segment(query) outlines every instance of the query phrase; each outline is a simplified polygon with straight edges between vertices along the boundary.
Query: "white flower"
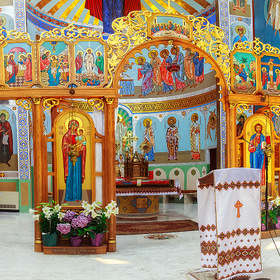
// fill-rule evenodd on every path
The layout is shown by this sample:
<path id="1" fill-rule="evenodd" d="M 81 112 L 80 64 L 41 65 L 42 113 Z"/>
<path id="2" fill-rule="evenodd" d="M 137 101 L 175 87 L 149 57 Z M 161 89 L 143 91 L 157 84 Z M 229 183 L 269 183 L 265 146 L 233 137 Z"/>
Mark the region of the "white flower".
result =
<path id="1" fill-rule="evenodd" d="M 44 206 L 42 210 L 42 212 L 46 215 L 48 215 L 50 212 L 50 207 Z"/>
<path id="2" fill-rule="evenodd" d="M 55 207 L 54 205 L 54 211 L 59 212 L 61 209 L 61 207 L 58 203 Z"/>
<path id="3" fill-rule="evenodd" d="M 272 199 L 273 204 L 276 204 L 274 205 L 279 206 L 280 204 L 280 198 L 278 195 L 273 201 Z"/>
<path id="4" fill-rule="evenodd" d="M 88 204 L 88 202 L 87 201 L 83 201 L 82 204 L 82 206 L 85 210 L 87 208 Z"/>
<path id="5" fill-rule="evenodd" d="M 93 212 L 92 210 L 91 215 L 93 219 L 98 216 L 100 216 L 100 214 L 99 214 L 94 211 Z"/>
<path id="6" fill-rule="evenodd" d="M 92 205 L 94 208 L 94 209 L 98 208 L 99 209 L 103 208 L 101 206 L 101 202 L 93 202 Z"/>
<path id="7" fill-rule="evenodd" d="M 49 212 L 45 214 L 45 218 L 49 220 L 51 219 L 52 214 L 49 210 Z"/>
<path id="8" fill-rule="evenodd" d="M 109 212 L 105 212 L 105 217 L 109 219 L 111 215 L 111 213 Z"/>
<path id="9" fill-rule="evenodd" d="M 61 212 L 59 212 L 58 215 L 59 220 L 61 221 L 65 215 L 65 213 Z"/>
<path id="10" fill-rule="evenodd" d="M 34 222 L 35 221 L 39 221 L 39 219 L 40 215 L 38 213 L 37 215 L 33 215 Z"/>
<path id="11" fill-rule="evenodd" d="M 30 208 L 29 210 L 29 214 L 33 215 L 33 214 L 37 212 L 38 211 Z"/>

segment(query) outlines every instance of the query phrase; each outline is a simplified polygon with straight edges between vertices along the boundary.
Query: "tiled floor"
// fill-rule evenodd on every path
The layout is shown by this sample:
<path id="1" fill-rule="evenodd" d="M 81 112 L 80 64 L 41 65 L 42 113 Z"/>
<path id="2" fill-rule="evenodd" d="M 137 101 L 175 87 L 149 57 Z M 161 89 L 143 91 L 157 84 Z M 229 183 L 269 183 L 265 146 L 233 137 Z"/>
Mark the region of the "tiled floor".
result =
<path id="1" fill-rule="evenodd" d="M 155 240 L 145 239 L 143 235 L 135 235 L 117 236 L 117 252 L 104 255 L 69 256 L 53 256 L 33 252 L 33 222 L 29 214 L 0 212 L 0 280 L 68 280 L 75 279 L 98 280 L 178 280 L 190 279 L 185 275 L 190 271 L 200 268 L 200 257 L 199 236 L 197 231 L 175 233 L 179 238 L 166 240 Z M 274 280 L 280 280 L 280 258 L 277 253 L 271 240 L 267 239 L 262 241 L 262 250 L 263 272 L 262 278 L 268 278 Z M 197 220 L 197 205 L 187 205 L 170 203 L 164 208 L 161 204 L 161 214 L 158 220 L 168 220 L 181 219 L 185 217 Z M 280 236 L 276 240 L 279 248 L 280 246 Z"/>

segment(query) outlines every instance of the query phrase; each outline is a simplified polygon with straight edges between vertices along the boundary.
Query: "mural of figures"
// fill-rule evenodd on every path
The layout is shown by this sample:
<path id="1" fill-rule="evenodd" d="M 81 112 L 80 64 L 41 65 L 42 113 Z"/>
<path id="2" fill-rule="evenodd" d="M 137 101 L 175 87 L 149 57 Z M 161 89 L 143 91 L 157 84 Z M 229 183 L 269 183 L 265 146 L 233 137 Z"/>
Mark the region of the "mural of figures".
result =
<path id="1" fill-rule="evenodd" d="M 279 57 L 275 56 L 263 56 L 261 59 L 261 68 L 262 82 L 262 86 L 264 93 L 271 95 L 279 95 L 280 89 L 280 75 L 279 77 L 280 69 L 280 61 Z"/>
<path id="2" fill-rule="evenodd" d="M 200 160 L 200 126 L 198 122 L 198 115 L 197 113 L 193 113 L 191 117 L 192 125 L 191 123 L 190 133 L 191 149 L 192 159 Z"/>
<path id="3" fill-rule="evenodd" d="M 26 43 L 8 43 L 3 49 L 3 55 L 4 67 L 5 67 L 4 71 L 5 83 L 10 87 L 15 87 L 28 86 L 29 83 L 32 82 L 32 77 L 33 73 L 32 68 L 32 50 L 31 46 Z"/>
<path id="4" fill-rule="evenodd" d="M 143 125 L 145 126 L 145 130 L 143 136 L 143 141 L 145 146 L 148 147 L 149 152 L 145 152 L 145 157 L 148 157 L 148 161 L 154 161 L 155 144 L 155 140 L 154 131 L 152 125 L 152 120 L 148 118 L 143 121 Z"/>
<path id="5" fill-rule="evenodd" d="M 233 57 L 233 76 L 232 83 L 236 92 L 245 93 L 252 93 L 255 91 L 256 87 L 256 59 L 252 54 L 243 52 L 236 52 Z"/>
<path id="6" fill-rule="evenodd" d="M 158 52 L 154 50 L 149 52 L 149 56 L 151 59 L 150 63 L 153 69 L 153 81 L 154 85 L 153 88 L 153 92 L 159 94 L 162 90 L 162 86 L 161 69 L 161 61 L 158 57 Z"/>
<path id="7" fill-rule="evenodd" d="M 246 116 L 244 113 L 240 113 L 242 114 L 237 115 L 237 120 L 238 122 L 236 126 L 236 133 L 238 137 L 241 133 L 242 133 L 244 125 L 245 122 L 247 117 Z"/>
<path id="8" fill-rule="evenodd" d="M 280 36 L 280 13 L 279 15 L 280 8 L 280 4 L 279 0 L 269 0 L 269 5 L 268 9 L 267 22 L 271 22 L 270 23 L 275 31 L 275 35 L 276 35 L 278 30 L 279 34 Z"/>
<path id="9" fill-rule="evenodd" d="M 160 52 L 160 55 L 163 59 L 162 63 L 160 68 L 162 81 L 163 87 L 163 93 L 169 92 L 173 91 L 173 81 L 172 72 L 168 71 L 167 68 L 168 65 L 171 65 L 172 61 L 171 57 L 169 55 L 169 51 L 166 49 L 165 49 Z"/>
<path id="10" fill-rule="evenodd" d="M 9 31 L 14 30 L 14 19 L 13 19 L 15 11 L 14 10 L 13 8 L 11 11 L 11 6 L 1 6 L 0 19 L 0 29 L 5 30 L 3 33 L 4 36 L 6 36 L 6 30 Z"/>
<path id="11" fill-rule="evenodd" d="M 0 113 L 0 163 L 6 163 L 10 168 L 9 160 L 10 162 L 11 157 L 13 154 L 13 138 L 11 126 L 8 120 L 9 118 L 9 114 L 6 110 L 1 110 Z"/>
<path id="12" fill-rule="evenodd" d="M 196 87 L 203 83 L 206 75 L 213 71 L 208 68 L 208 65 L 205 71 L 205 59 L 198 52 L 194 52 L 189 48 L 184 49 L 184 48 L 178 45 L 167 45 L 169 46 L 160 45 L 159 47 L 151 46 L 150 49 L 145 49 L 141 50 L 141 55 L 138 53 L 130 59 L 129 63 L 124 66 L 124 70 L 121 74 L 122 79 L 120 82 L 121 88 L 119 92 L 125 98 L 126 96 L 145 97 L 158 97 L 158 95 L 169 93 L 175 95 L 187 93 L 194 91 Z M 212 80 L 215 83 L 214 79 L 209 79 L 206 83 L 211 83 Z M 203 85 L 198 88 L 203 88 Z"/>
<path id="13" fill-rule="evenodd" d="M 212 111 L 210 109 L 209 111 L 210 115 L 208 119 L 207 128 L 207 139 L 209 138 L 211 141 L 212 142 L 216 140 L 217 138 L 217 120 L 216 109 Z M 211 131 L 215 131 L 215 134 L 214 139 L 213 139 Z"/>
<path id="14" fill-rule="evenodd" d="M 185 73 L 184 72 L 184 57 L 178 46 L 173 46 L 170 53 L 174 55 L 172 62 L 172 64 L 176 64 L 180 67 L 178 71 L 174 71 L 173 74 L 174 83 L 176 86 L 176 91 L 180 90 L 185 88 L 185 84 L 184 77 Z"/>
<path id="15" fill-rule="evenodd" d="M 79 127 L 80 125 L 77 120 L 70 120 L 68 126 L 68 131 L 64 135 L 62 139 L 63 167 L 64 165 L 64 178 L 66 185 L 66 192 L 64 201 L 78 201 L 82 199 L 82 185 L 85 179 L 86 150 L 86 138 L 84 134 L 84 130 Z M 79 154 L 75 161 L 70 157 L 68 152 L 75 149 Z"/>
<path id="16" fill-rule="evenodd" d="M 245 27 L 240 25 L 236 26 L 235 30 L 238 35 L 234 38 L 233 42 L 233 46 L 236 43 L 240 43 L 245 41 L 249 41 L 248 40 L 245 35 L 246 31 Z"/>
<path id="17" fill-rule="evenodd" d="M 250 166 L 251 168 L 255 168 L 262 169 L 262 173 L 261 180 L 262 180 L 261 185 L 263 186 L 265 183 L 265 165 L 264 154 L 263 150 L 265 147 L 265 137 L 262 133 L 262 129 L 263 129 L 262 125 L 258 123 L 254 127 L 255 133 L 251 136 L 250 141 L 249 147 L 250 157 Z"/>
<path id="18" fill-rule="evenodd" d="M 145 96 L 149 94 L 153 91 L 153 78 L 154 74 L 153 69 L 150 63 L 146 62 L 146 59 L 143 57 L 137 57 L 139 58 L 135 59 L 135 63 L 140 66 L 142 67 L 140 68 L 138 68 L 138 80 L 143 79 L 142 84 L 142 96 Z"/>
<path id="19" fill-rule="evenodd" d="M 75 59 L 76 77 L 76 81 L 82 86 L 100 86 L 104 82 L 106 78 L 104 72 L 105 65 L 104 54 L 104 46 L 100 42 L 90 41 L 92 42 L 84 41 L 79 41 L 75 46 Z"/>
<path id="20" fill-rule="evenodd" d="M 180 136 L 178 131 L 178 127 L 175 125 L 176 123 L 177 122 L 175 117 L 169 117 L 167 121 L 167 122 L 169 126 L 167 129 L 165 139 L 166 137 L 166 141 L 168 152 L 168 160 L 178 160 L 177 157 L 177 153 L 179 145 Z"/>
<path id="21" fill-rule="evenodd" d="M 194 61 L 195 53 L 192 53 L 192 52 L 190 48 L 187 48 L 186 53 L 184 60 L 184 65 L 186 80 L 186 84 L 187 88 L 189 86 L 193 87 L 195 84 L 196 83 L 195 78 L 195 66 Z M 203 65 L 202 65 L 203 71 L 204 69 Z"/>
<path id="22" fill-rule="evenodd" d="M 99 51 L 97 51 L 96 54 L 96 59 L 95 63 L 98 69 L 98 74 L 103 74 L 104 72 L 104 59 L 101 52 Z"/>
<path id="23" fill-rule="evenodd" d="M 119 115 L 118 113 L 116 127 L 115 131 L 115 135 L 116 151 L 117 156 L 119 157 L 119 155 L 123 153 L 123 137 L 126 136 L 127 130 L 128 132 L 129 125 L 124 125 L 123 122 L 123 118 L 120 113 Z"/>
<path id="24" fill-rule="evenodd" d="M 187 39 L 189 39 L 190 30 L 190 26 L 187 21 L 183 20 L 185 19 L 178 18 L 174 16 L 174 17 L 170 15 L 170 17 L 162 16 L 156 16 L 156 20 L 153 21 L 154 22 L 156 21 L 156 23 L 152 24 L 150 28 L 150 32 L 153 37 L 170 36 Z"/>
<path id="25" fill-rule="evenodd" d="M 41 82 L 46 86 L 65 86 L 69 81 L 69 56 L 68 58 L 69 53 L 68 46 L 64 42 L 60 41 L 54 41 L 50 42 L 43 42 L 40 48 L 40 64 Z"/>

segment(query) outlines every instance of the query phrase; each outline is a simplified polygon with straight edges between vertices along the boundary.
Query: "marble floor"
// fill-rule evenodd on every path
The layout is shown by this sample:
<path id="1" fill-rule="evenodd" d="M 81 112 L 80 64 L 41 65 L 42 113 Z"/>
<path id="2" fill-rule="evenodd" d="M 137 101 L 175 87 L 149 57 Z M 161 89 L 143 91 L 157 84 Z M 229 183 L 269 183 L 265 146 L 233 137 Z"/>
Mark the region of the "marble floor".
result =
<path id="1" fill-rule="evenodd" d="M 192 279 L 185 274 L 200 268 L 200 257 L 199 236 L 197 231 L 174 233 L 178 238 L 166 240 L 153 240 L 144 238 L 145 235 L 135 235 L 117 236 L 117 251 L 113 253 L 108 253 L 105 255 L 96 255 L 76 256 L 70 255 L 62 256 L 58 255 L 54 256 L 41 253 L 35 253 L 33 250 L 33 222 L 29 214 L 21 213 L 16 213 L 0 212 L 0 280 L 68 280 L 75 279 L 98 280 L 181 280 Z M 262 249 L 263 275 L 254 279 L 259 279 L 263 278 L 275 280 L 280 280 L 280 259 L 271 239 L 262 240 Z M 165 206 L 161 204 L 161 214 L 158 220 L 172 220 L 186 218 L 197 219 L 197 204 L 186 205 L 175 203 L 170 203 Z M 280 236 L 275 240 L 280 248 Z"/>

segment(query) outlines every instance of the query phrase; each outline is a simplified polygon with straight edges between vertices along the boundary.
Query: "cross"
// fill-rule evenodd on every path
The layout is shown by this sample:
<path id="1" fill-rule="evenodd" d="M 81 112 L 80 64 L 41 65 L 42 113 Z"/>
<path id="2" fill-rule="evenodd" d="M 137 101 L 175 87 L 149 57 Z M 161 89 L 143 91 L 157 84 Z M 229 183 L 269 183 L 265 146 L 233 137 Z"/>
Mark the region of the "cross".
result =
<path id="1" fill-rule="evenodd" d="M 240 218 L 241 214 L 240 216 L 240 208 L 244 205 L 238 200 L 234 206 L 235 206 L 236 209 L 237 207 L 237 218 Z"/>
<path id="2" fill-rule="evenodd" d="M 127 136 L 123 136 L 122 139 L 122 140 L 126 142 L 127 140 L 128 142 L 128 146 L 131 146 L 131 142 L 134 141 L 138 141 L 139 138 L 137 136 L 133 136 L 133 132 L 132 131 L 128 131 L 127 134 Z"/>
<path id="3" fill-rule="evenodd" d="M 171 6 L 170 2 L 173 1 L 171 2 L 175 2 L 175 0 L 168 0 L 168 7 L 166 9 L 166 13 L 172 13 L 173 11 L 171 7 Z"/>

